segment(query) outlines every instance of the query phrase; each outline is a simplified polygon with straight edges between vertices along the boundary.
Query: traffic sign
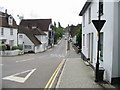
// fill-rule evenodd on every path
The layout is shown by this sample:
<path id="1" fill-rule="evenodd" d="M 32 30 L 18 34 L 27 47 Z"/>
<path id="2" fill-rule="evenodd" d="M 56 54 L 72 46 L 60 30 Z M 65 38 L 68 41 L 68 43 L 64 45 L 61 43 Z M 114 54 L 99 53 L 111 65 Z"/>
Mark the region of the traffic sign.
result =
<path id="1" fill-rule="evenodd" d="M 100 32 L 106 21 L 107 20 L 92 20 L 92 22 L 97 30 L 99 32 Z"/>

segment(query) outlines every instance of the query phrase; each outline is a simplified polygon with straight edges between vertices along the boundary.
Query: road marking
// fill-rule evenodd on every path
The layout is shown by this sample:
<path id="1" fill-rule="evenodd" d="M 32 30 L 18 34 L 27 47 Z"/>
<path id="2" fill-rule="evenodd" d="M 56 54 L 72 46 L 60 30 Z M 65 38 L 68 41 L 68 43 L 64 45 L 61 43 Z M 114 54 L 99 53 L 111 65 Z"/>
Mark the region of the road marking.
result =
<path id="1" fill-rule="evenodd" d="M 48 88 L 51 88 L 53 85 L 57 76 L 61 69 L 65 61 L 65 59 L 63 59 L 61 63 L 60 63 L 55 71 L 49 80 L 44 89 L 45 90 Z"/>
<path id="2" fill-rule="evenodd" d="M 53 54 L 49 54 L 53 57 L 66 57 L 63 55 Z"/>
<path id="3" fill-rule="evenodd" d="M 2 78 L 2 79 L 7 80 L 13 81 L 21 83 L 24 83 L 32 74 L 36 69 L 31 69 L 33 70 L 28 70 L 23 72 L 12 75 Z M 22 74 L 26 73 L 29 72 L 25 78 L 21 77 L 16 76 Z"/>
<path id="4" fill-rule="evenodd" d="M 30 59 L 22 60 L 16 61 L 16 63 L 21 62 L 29 61 L 34 59 L 36 58 L 32 58 Z"/>

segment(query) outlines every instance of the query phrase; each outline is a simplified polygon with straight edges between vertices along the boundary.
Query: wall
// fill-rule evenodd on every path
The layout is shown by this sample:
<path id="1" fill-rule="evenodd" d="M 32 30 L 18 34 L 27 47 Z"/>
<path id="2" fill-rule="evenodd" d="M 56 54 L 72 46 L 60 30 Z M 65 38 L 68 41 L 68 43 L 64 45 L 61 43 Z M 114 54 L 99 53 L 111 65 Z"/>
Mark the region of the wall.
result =
<path id="1" fill-rule="evenodd" d="M 75 43 L 76 43 L 76 35 L 72 38 L 72 42 Z"/>
<path id="2" fill-rule="evenodd" d="M 105 69 L 104 78 L 107 81 L 111 82 L 112 72 L 112 68 L 113 52 L 112 54 L 113 50 L 113 29 L 114 31 L 113 27 L 114 21 L 113 23 L 114 19 L 113 20 L 114 16 L 113 18 L 114 10 L 114 4 L 109 2 L 105 2 L 104 5 L 104 9 L 103 11 L 104 13 L 101 18 L 102 20 L 106 20 L 106 22 L 104 26 L 101 31 L 101 33 L 102 31 L 104 35 L 103 38 L 104 36 L 103 43 L 103 61 L 99 60 L 100 62 L 100 67 L 103 67 Z M 83 48 L 82 46 L 82 51 L 84 55 L 88 58 L 88 53 L 89 49 L 88 46 L 89 48 L 88 43 L 88 35 L 89 33 L 93 33 L 93 38 L 94 36 L 93 43 L 93 61 L 92 65 L 95 67 L 97 59 L 97 43 L 98 39 L 97 32 L 93 24 L 92 23 L 88 24 L 88 9 L 85 13 L 86 21 L 85 19 L 86 23 L 85 27 L 83 27 L 82 33 L 85 34 L 85 46 L 83 46 L 83 44 L 82 43 Z M 98 6 L 99 6 L 98 2 L 93 2 L 90 6 L 91 8 L 92 20 L 98 20 L 98 12 L 97 14 L 98 10 Z"/>
<path id="3" fill-rule="evenodd" d="M 20 34 L 19 32 L 18 37 L 18 44 L 23 46 L 24 50 L 24 52 L 27 52 L 31 50 L 34 51 L 35 49 L 33 42 L 24 34 Z M 25 45 L 29 45 L 33 48 L 29 49 L 25 48 Z M 23 35 L 23 39 L 22 37 L 20 40 L 19 35 Z"/>
<path id="4" fill-rule="evenodd" d="M 39 46 L 40 50 L 38 51 L 42 52 L 46 50 L 47 48 L 48 42 L 48 38 L 47 40 L 46 35 L 36 35 L 37 39 L 40 41 L 41 41 L 42 44 Z"/>
<path id="5" fill-rule="evenodd" d="M 13 29 L 13 35 L 10 35 L 10 28 L 4 28 L 4 35 L 1 35 L 1 28 L 3 27 L 0 27 L 0 38 L 6 38 L 7 39 L 6 44 L 10 44 L 9 43 L 10 40 L 14 40 L 14 42 L 13 46 L 17 46 L 17 34 L 18 30 L 17 29 Z"/>
<path id="6" fill-rule="evenodd" d="M 95 68 L 96 59 L 97 55 L 96 57 L 97 53 L 96 55 L 97 51 L 97 32 L 94 26 L 93 27 L 92 21 L 89 25 L 88 20 L 88 9 L 85 13 L 85 27 L 83 27 L 82 33 L 85 34 L 85 46 L 83 46 L 83 37 L 82 40 L 82 50 L 83 54 L 87 57 L 85 58 L 89 58 L 88 55 L 88 39 L 87 34 L 92 33 L 93 33 L 94 40 L 93 41 L 93 48 L 94 46 L 93 51 L 93 59 L 94 59 L 92 64 Z M 98 10 L 97 9 L 98 5 L 97 7 L 97 2 L 92 3 L 89 7 L 91 7 L 91 19 L 93 20 L 97 20 L 97 12 Z"/>
<path id="7" fill-rule="evenodd" d="M 43 32 L 47 34 L 46 37 L 46 43 L 47 41 L 46 45 L 48 46 L 49 34 L 48 32 L 50 31 L 45 31 Z"/>
<path id="8" fill-rule="evenodd" d="M 114 37 L 113 50 L 113 63 L 112 66 L 113 66 L 112 70 L 113 68 L 112 73 L 112 78 L 120 77 L 120 60 L 119 62 L 120 58 L 120 48 L 118 47 L 120 44 L 120 39 L 119 41 L 120 34 L 119 36 L 120 32 L 120 24 L 119 26 L 120 22 L 120 16 L 119 18 L 120 14 L 120 1 L 119 3 L 115 2 L 114 5 L 115 9 L 114 7 Z"/>
<path id="9" fill-rule="evenodd" d="M 119 19 L 118 24 L 119 24 L 118 27 L 118 38 L 120 38 L 120 2 L 119 0 L 119 5 L 118 3 L 119 7 L 118 12 L 119 10 L 118 19 L 119 17 L 118 21 Z M 118 48 L 118 74 L 120 78 L 120 48 Z M 119 41 L 118 42 L 118 46 L 120 46 L 120 39 L 118 39 Z"/>

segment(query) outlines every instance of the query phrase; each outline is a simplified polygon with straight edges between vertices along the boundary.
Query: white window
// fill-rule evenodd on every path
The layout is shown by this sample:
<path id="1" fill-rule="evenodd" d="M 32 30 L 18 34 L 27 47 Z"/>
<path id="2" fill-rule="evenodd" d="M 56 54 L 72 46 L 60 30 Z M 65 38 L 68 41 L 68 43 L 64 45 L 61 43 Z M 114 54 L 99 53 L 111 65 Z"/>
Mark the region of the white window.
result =
<path id="1" fill-rule="evenodd" d="M 14 40 L 10 40 L 9 42 L 10 46 L 13 46 L 14 44 Z"/>
<path id="2" fill-rule="evenodd" d="M 85 46 L 85 34 L 83 34 L 83 46 Z"/>
<path id="3" fill-rule="evenodd" d="M 4 35 L 4 28 L 1 28 L 1 35 Z"/>
<path id="4" fill-rule="evenodd" d="M 10 35 L 13 35 L 13 29 L 10 29 Z"/>
<path id="5" fill-rule="evenodd" d="M 32 29 L 38 28 L 36 26 L 32 26 Z"/>
<path id="6" fill-rule="evenodd" d="M 85 15 L 83 15 L 83 27 L 85 27 Z"/>
<path id="7" fill-rule="evenodd" d="M 13 19 L 11 15 L 8 19 L 8 21 L 9 25 L 13 25 Z"/>
<path id="8" fill-rule="evenodd" d="M 103 33 L 104 32 L 100 33 L 100 60 L 104 61 L 103 60 Z"/>
<path id="9" fill-rule="evenodd" d="M 30 45 L 25 45 L 25 47 L 24 45 L 25 49 L 32 49 L 32 46 Z"/>
<path id="10" fill-rule="evenodd" d="M 89 12 L 88 17 L 88 22 L 90 25 L 91 21 L 91 8 L 89 8 L 89 10 L 88 14 Z"/>
<path id="11" fill-rule="evenodd" d="M 99 0 L 100 10 L 100 14 L 102 17 L 103 13 L 103 0 Z"/>
<path id="12" fill-rule="evenodd" d="M 23 35 L 19 35 L 19 38 L 23 38 Z"/>

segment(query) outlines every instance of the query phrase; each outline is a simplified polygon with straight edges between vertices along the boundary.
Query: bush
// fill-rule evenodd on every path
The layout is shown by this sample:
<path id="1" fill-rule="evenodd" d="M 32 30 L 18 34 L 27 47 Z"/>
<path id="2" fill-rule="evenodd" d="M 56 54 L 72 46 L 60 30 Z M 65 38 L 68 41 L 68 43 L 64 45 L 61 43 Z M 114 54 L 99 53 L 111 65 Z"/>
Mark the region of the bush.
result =
<path id="1" fill-rule="evenodd" d="M 19 46 L 14 46 L 13 45 L 12 50 L 17 50 L 18 49 L 19 50 L 23 50 L 23 48 Z"/>
<path id="2" fill-rule="evenodd" d="M 0 44 L 0 51 L 3 51 L 7 49 L 7 46 L 4 44 Z"/>

